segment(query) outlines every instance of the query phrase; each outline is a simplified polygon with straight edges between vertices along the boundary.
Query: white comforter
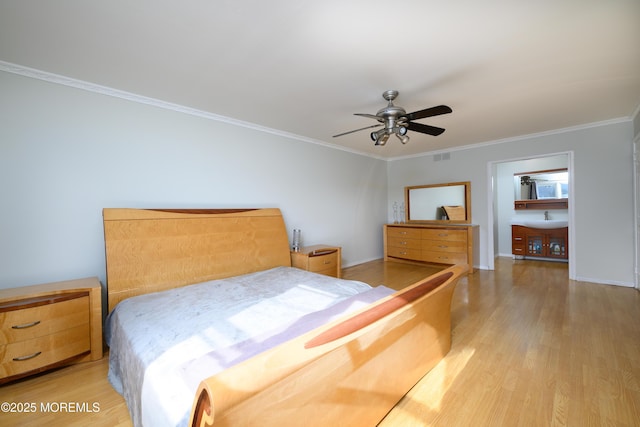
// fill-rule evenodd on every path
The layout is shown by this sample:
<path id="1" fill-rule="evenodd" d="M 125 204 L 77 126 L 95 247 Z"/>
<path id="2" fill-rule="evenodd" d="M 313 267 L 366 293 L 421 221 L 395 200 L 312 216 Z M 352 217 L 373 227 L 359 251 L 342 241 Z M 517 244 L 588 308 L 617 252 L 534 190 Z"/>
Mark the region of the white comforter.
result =
<path id="1" fill-rule="evenodd" d="M 186 425 L 198 383 L 203 379 L 269 348 L 392 293 L 393 290 L 383 287 L 372 288 L 366 283 L 337 279 L 288 267 L 280 267 L 274 269 L 131 298 L 120 303 L 108 316 L 105 334 L 110 349 L 109 378 L 114 388 L 125 397 L 135 426 L 171 426 Z"/>

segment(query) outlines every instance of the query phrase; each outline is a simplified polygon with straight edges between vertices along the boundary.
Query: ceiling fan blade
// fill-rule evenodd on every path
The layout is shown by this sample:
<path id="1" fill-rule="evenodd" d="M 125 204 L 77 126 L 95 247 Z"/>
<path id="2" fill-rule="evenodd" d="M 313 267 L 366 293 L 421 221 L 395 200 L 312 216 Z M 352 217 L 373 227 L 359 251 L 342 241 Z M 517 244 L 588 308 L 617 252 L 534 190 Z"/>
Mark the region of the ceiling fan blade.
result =
<path id="1" fill-rule="evenodd" d="M 381 124 L 377 124 L 373 125 L 358 129 L 349 131 L 332 136 L 334 137 L 338 137 L 352 133 L 360 131 L 366 129 L 382 126 Z"/>
<path id="2" fill-rule="evenodd" d="M 428 117 L 451 113 L 452 109 L 445 105 L 437 106 L 406 114 L 405 117 L 410 121 Z"/>
<path id="3" fill-rule="evenodd" d="M 431 135 L 436 136 L 441 134 L 446 130 L 442 128 L 412 122 L 408 122 L 407 127 L 408 129 L 413 131 Z"/>
<path id="4" fill-rule="evenodd" d="M 363 113 L 354 113 L 354 115 L 370 118 L 383 122 L 384 120 L 384 118 L 376 115 Z"/>

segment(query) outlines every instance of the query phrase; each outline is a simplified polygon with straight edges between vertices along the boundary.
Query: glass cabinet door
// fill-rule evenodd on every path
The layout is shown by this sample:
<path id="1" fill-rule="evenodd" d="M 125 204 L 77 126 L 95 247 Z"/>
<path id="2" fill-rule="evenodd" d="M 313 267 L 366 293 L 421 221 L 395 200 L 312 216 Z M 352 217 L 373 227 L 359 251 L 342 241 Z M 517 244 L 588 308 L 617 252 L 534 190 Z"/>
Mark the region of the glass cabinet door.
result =
<path id="1" fill-rule="evenodd" d="M 531 255 L 544 256 L 544 240 L 542 235 L 539 236 L 529 235 L 527 237 L 527 255 Z"/>
<path id="2" fill-rule="evenodd" d="M 555 236 L 549 236 L 548 249 L 548 256 L 553 257 L 557 257 L 566 258 L 566 243 L 564 238 Z"/>

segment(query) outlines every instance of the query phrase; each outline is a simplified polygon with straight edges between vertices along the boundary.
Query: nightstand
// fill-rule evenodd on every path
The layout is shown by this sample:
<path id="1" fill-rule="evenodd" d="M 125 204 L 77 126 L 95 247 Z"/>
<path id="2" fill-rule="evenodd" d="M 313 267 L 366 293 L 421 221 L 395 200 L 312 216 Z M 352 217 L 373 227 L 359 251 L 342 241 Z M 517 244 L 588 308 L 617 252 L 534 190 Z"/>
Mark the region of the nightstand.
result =
<path id="1" fill-rule="evenodd" d="M 97 277 L 0 290 L 0 384 L 67 364 L 99 359 L 103 357 L 102 338 L 102 323 L 101 286 Z"/>
<path id="2" fill-rule="evenodd" d="M 341 277 L 341 247 L 322 245 L 302 247 L 299 251 L 291 251 L 291 258 L 292 266 L 298 268 L 317 273 L 339 278 Z"/>

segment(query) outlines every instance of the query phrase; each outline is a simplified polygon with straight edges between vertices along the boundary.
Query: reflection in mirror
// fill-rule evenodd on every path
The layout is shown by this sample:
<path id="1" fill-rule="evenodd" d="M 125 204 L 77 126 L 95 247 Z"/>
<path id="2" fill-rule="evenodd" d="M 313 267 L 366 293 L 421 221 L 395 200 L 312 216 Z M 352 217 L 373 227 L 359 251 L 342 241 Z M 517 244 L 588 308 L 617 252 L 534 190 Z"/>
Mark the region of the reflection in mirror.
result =
<path id="1" fill-rule="evenodd" d="M 568 198 L 568 173 L 567 169 L 553 169 L 555 170 L 536 171 L 514 174 L 515 200 L 557 199 L 563 199 Z"/>
<path id="2" fill-rule="evenodd" d="M 458 182 L 450 183 L 405 187 L 406 218 L 407 222 L 470 223 L 471 216 L 470 201 L 470 182 Z"/>

